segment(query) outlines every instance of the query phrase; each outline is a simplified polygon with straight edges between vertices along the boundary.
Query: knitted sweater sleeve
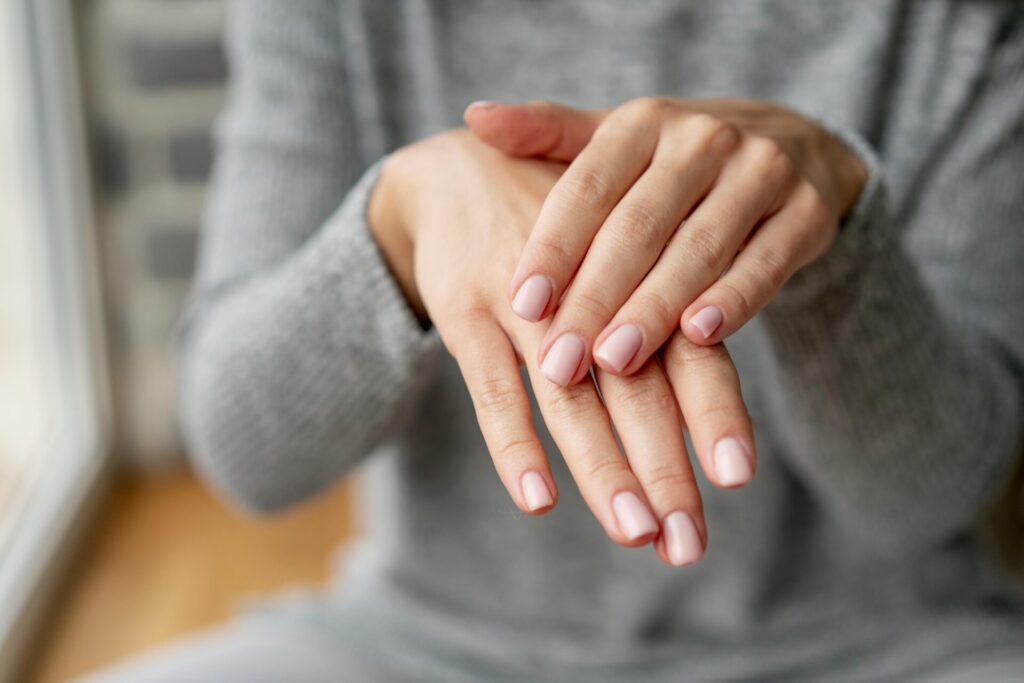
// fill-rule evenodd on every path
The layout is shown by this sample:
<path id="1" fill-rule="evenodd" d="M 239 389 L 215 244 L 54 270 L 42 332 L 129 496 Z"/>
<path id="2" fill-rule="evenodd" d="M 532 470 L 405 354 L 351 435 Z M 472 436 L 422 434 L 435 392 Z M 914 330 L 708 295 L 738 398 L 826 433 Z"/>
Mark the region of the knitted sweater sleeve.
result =
<path id="1" fill-rule="evenodd" d="M 969 531 L 1021 455 L 1024 430 L 1024 44 L 1020 32 L 993 50 L 960 111 L 951 114 L 930 160 L 896 212 L 887 203 L 887 182 L 877 155 L 852 131 L 839 132 L 870 168 L 870 181 L 832 250 L 797 275 L 762 315 L 767 338 L 769 409 L 792 466 L 830 515 L 868 547 L 883 552 L 914 552 Z M 926 129 L 933 122 L 921 119 L 916 124 Z"/>
<path id="2" fill-rule="evenodd" d="M 219 130 L 219 154 L 201 241 L 199 269 L 180 337 L 181 388 L 180 413 L 194 465 L 212 484 L 249 509 L 268 512 L 310 496 L 343 475 L 381 441 L 423 390 L 438 343 L 435 335 L 422 329 L 398 289 L 369 232 L 364 212 L 380 164 L 365 170 L 356 155 L 340 47 L 337 3 L 323 0 L 292 4 L 271 0 L 247 0 L 233 5 L 226 42 L 232 71 L 229 105 Z"/>

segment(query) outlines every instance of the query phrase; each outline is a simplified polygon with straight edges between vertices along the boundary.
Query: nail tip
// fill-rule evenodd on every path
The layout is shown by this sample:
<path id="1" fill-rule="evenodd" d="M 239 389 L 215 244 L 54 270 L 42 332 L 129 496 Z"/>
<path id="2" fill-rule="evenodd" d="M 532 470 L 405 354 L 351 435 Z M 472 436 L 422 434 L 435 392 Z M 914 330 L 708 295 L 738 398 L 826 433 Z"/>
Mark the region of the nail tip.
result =
<path id="1" fill-rule="evenodd" d="M 688 322 L 699 331 L 705 340 L 709 339 L 720 327 L 724 321 L 724 313 L 717 306 L 706 306 L 689 318 Z"/>
<path id="2" fill-rule="evenodd" d="M 621 532 L 630 542 L 636 542 L 649 536 L 655 536 L 659 529 L 658 524 L 651 513 L 637 495 L 630 491 L 622 491 L 613 498 L 612 503 L 613 510 Z"/>
<path id="3" fill-rule="evenodd" d="M 579 370 L 585 353 L 585 347 L 582 341 L 575 334 L 567 333 L 561 335 L 550 348 L 540 367 L 541 374 L 550 381 L 561 386 L 569 386 Z"/>
<path id="4" fill-rule="evenodd" d="M 595 362 L 600 361 L 602 366 L 604 369 L 617 374 L 621 372 L 625 366 L 616 364 L 607 354 L 603 354 L 600 350 L 594 353 Z"/>
<path id="5" fill-rule="evenodd" d="M 727 487 L 737 487 L 744 486 L 752 480 L 754 471 L 751 457 L 744 446 L 735 437 L 727 437 L 722 439 L 715 445 L 714 452 L 715 470 L 720 484 Z"/>
<path id="6" fill-rule="evenodd" d="M 551 297 L 552 286 L 549 280 L 541 275 L 533 275 L 526 279 L 520 286 L 514 297 L 511 305 L 513 312 L 521 318 L 530 322 L 537 322 L 541 319 Z"/>

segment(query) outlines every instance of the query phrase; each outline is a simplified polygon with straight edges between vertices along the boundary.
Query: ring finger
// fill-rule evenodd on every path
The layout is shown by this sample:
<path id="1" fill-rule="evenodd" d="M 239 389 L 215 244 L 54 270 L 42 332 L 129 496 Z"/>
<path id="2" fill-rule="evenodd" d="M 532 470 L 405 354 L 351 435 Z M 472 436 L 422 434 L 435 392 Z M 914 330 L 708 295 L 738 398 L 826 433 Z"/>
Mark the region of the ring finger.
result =
<path id="1" fill-rule="evenodd" d="M 640 367 L 678 327 L 681 314 L 694 299 L 721 276 L 753 229 L 763 218 L 776 210 L 795 177 L 791 162 L 786 158 L 764 150 L 761 145 L 749 145 L 745 151 L 731 160 L 714 188 L 674 234 L 655 265 L 598 337 L 595 344 L 595 359 L 604 369 L 621 374 L 628 374 Z M 627 356 L 621 348 L 626 337 L 630 337 L 632 356 L 623 363 L 615 362 Z M 692 321 L 714 329 L 721 321 Z"/>

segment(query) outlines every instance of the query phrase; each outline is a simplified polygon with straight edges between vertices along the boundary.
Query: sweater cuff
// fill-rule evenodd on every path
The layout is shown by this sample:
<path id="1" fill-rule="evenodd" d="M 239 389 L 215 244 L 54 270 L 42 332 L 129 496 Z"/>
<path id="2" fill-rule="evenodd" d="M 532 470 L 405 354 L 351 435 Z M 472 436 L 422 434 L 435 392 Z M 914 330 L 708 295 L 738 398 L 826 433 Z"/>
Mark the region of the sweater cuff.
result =
<path id="1" fill-rule="evenodd" d="M 440 338 L 434 328 L 425 329 L 406 299 L 373 235 L 368 219 L 369 200 L 380 177 L 385 159 L 381 159 L 368 169 L 352 188 L 339 208 L 328 220 L 322 237 L 326 243 L 324 253 L 345 254 L 344 260 L 357 265 L 358 282 L 352 280 L 353 273 L 348 274 L 347 281 L 352 281 L 351 292 L 358 292 L 364 307 L 372 307 L 374 324 L 380 326 L 379 334 L 374 337 L 387 348 L 382 349 L 389 357 L 427 353 L 440 345 Z"/>
<path id="2" fill-rule="evenodd" d="M 867 179 L 857 200 L 840 223 L 838 235 L 829 249 L 817 259 L 796 273 L 777 294 L 765 310 L 768 315 L 807 311 L 827 301 L 830 294 L 851 288 L 879 252 L 885 248 L 886 184 L 879 159 L 868 143 L 857 133 L 845 127 L 836 127 L 817 119 L 815 122 L 830 133 L 860 160 L 867 172 Z"/>

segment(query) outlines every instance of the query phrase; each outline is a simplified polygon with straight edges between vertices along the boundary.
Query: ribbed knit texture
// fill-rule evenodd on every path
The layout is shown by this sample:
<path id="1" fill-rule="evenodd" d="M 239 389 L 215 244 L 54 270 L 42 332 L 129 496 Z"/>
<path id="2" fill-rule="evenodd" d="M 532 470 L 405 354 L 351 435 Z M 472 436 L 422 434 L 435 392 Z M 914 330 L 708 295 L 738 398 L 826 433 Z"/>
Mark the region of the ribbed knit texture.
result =
<path id="1" fill-rule="evenodd" d="M 216 487 L 246 507 L 267 512 L 306 499 L 365 462 L 368 538 L 352 555 L 327 609 L 360 617 L 337 620 L 333 637 L 377 647 L 391 677 L 406 661 L 391 654 L 413 646 L 464 664 L 475 680 L 889 680 L 999 648 L 1024 648 L 1024 608 L 978 544 L 977 519 L 1021 454 L 1024 426 L 1024 22 L 1019 4 L 1006 2 L 600 1 L 549 2 L 385 0 L 247 0 L 234 5 L 228 42 L 234 79 L 203 238 L 199 272 L 182 337 L 182 416 L 196 465 Z M 705 561 L 682 571 L 662 565 L 650 551 L 615 547 L 593 520 L 548 436 L 544 437 L 562 496 L 555 511 L 536 520 L 517 513 L 495 475 L 457 369 L 433 331 L 423 331 L 409 310 L 368 231 L 364 212 L 383 154 L 460 122 L 462 108 L 474 99 L 554 99 L 582 106 L 606 106 L 651 93 L 681 97 L 730 96 L 776 100 L 822 122 L 864 159 L 871 179 L 831 250 L 796 276 L 765 311 L 728 342 L 757 428 L 758 478 L 743 491 L 717 491 L 703 481 L 710 543 Z M 416 680 L 455 680 L 427 660 L 408 676 Z M 387 640 L 348 632 L 354 622 Z"/>

